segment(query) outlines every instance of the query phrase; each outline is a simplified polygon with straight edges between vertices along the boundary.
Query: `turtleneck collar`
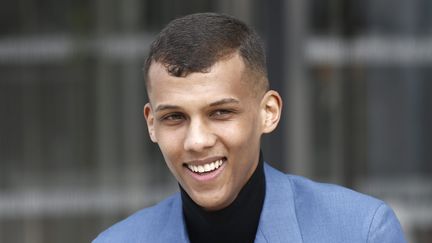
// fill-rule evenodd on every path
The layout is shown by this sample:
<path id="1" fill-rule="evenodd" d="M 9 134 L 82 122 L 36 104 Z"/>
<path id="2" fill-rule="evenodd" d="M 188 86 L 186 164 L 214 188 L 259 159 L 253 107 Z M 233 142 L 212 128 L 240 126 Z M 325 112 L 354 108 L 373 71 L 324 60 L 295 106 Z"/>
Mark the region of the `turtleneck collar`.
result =
<path id="1" fill-rule="evenodd" d="M 226 208 L 216 211 L 207 211 L 195 203 L 184 190 L 180 187 L 183 206 L 183 212 L 190 241 L 193 243 L 196 242 L 253 242 L 255 238 L 256 233 L 265 196 L 265 177 L 264 173 L 262 153 L 260 153 L 259 162 L 257 167 L 251 177 L 241 190 L 235 200 Z"/>

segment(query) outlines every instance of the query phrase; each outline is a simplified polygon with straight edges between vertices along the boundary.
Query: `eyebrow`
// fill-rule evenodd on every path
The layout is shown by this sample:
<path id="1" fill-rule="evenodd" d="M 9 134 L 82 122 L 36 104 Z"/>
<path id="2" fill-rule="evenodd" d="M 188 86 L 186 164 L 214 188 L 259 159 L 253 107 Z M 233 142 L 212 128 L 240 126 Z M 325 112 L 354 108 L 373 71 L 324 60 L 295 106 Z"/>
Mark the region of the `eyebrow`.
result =
<path id="1" fill-rule="evenodd" d="M 212 103 L 208 106 L 216 106 L 226 104 L 235 103 L 237 104 L 241 102 L 236 99 L 232 98 L 226 98 L 222 99 L 218 101 Z"/>
<path id="2" fill-rule="evenodd" d="M 165 105 L 164 104 L 157 106 L 157 108 L 155 110 L 155 112 L 166 110 L 175 109 L 181 108 L 179 106 L 171 105 Z"/>
<path id="3" fill-rule="evenodd" d="M 234 103 L 237 104 L 241 102 L 236 99 L 232 98 L 226 98 L 210 103 L 209 105 L 210 107 L 217 106 L 221 105 Z M 164 104 L 158 105 L 155 110 L 155 112 L 163 111 L 164 110 L 179 109 L 180 107 L 175 105 Z"/>

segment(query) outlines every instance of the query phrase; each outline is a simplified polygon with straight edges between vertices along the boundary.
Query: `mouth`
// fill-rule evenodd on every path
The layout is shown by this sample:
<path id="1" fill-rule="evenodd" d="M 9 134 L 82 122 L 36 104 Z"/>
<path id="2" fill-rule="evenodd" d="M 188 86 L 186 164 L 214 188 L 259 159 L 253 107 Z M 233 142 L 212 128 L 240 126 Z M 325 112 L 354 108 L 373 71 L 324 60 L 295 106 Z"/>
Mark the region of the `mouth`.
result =
<path id="1" fill-rule="evenodd" d="M 219 158 L 214 160 L 210 160 L 210 162 L 198 162 L 185 163 L 184 166 L 189 169 L 193 173 L 201 175 L 211 173 L 218 170 L 224 163 L 226 160 L 226 158 L 224 156 L 223 158 Z"/>

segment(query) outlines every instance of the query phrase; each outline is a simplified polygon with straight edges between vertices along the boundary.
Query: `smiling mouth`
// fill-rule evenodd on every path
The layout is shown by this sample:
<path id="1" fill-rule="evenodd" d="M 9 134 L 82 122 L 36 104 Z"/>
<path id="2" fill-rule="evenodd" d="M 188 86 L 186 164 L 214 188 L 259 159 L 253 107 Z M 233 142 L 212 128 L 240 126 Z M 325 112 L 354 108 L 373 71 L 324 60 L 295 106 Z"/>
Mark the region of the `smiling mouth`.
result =
<path id="1" fill-rule="evenodd" d="M 216 170 L 221 167 L 225 160 L 226 159 L 218 159 L 220 160 L 213 161 L 213 162 L 200 165 L 186 164 L 186 166 L 191 172 L 202 174 L 212 172 Z"/>

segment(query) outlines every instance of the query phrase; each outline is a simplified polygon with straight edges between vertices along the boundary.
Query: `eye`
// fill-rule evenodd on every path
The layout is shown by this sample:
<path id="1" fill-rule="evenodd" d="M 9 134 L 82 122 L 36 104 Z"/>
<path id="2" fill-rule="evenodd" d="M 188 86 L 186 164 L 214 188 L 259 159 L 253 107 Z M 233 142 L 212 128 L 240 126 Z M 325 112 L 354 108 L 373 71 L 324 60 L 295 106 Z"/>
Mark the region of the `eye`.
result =
<path id="1" fill-rule="evenodd" d="M 210 116 L 213 118 L 218 119 L 226 119 L 232 117 L 232 116 L 234 113 L 234 111 L 225 109 L 220 109 L 218 110 L 214 110 L 216 111 L 212 112 Z"/>
<path id="2" fill-rule="evenodd" d="M 183 114 L 179 113 L 168 113 L 160 118 L 160 121 L 165 123 L 169 125 L 174 125 L 179 123 L 185 120 L 185 116 Z"/>

